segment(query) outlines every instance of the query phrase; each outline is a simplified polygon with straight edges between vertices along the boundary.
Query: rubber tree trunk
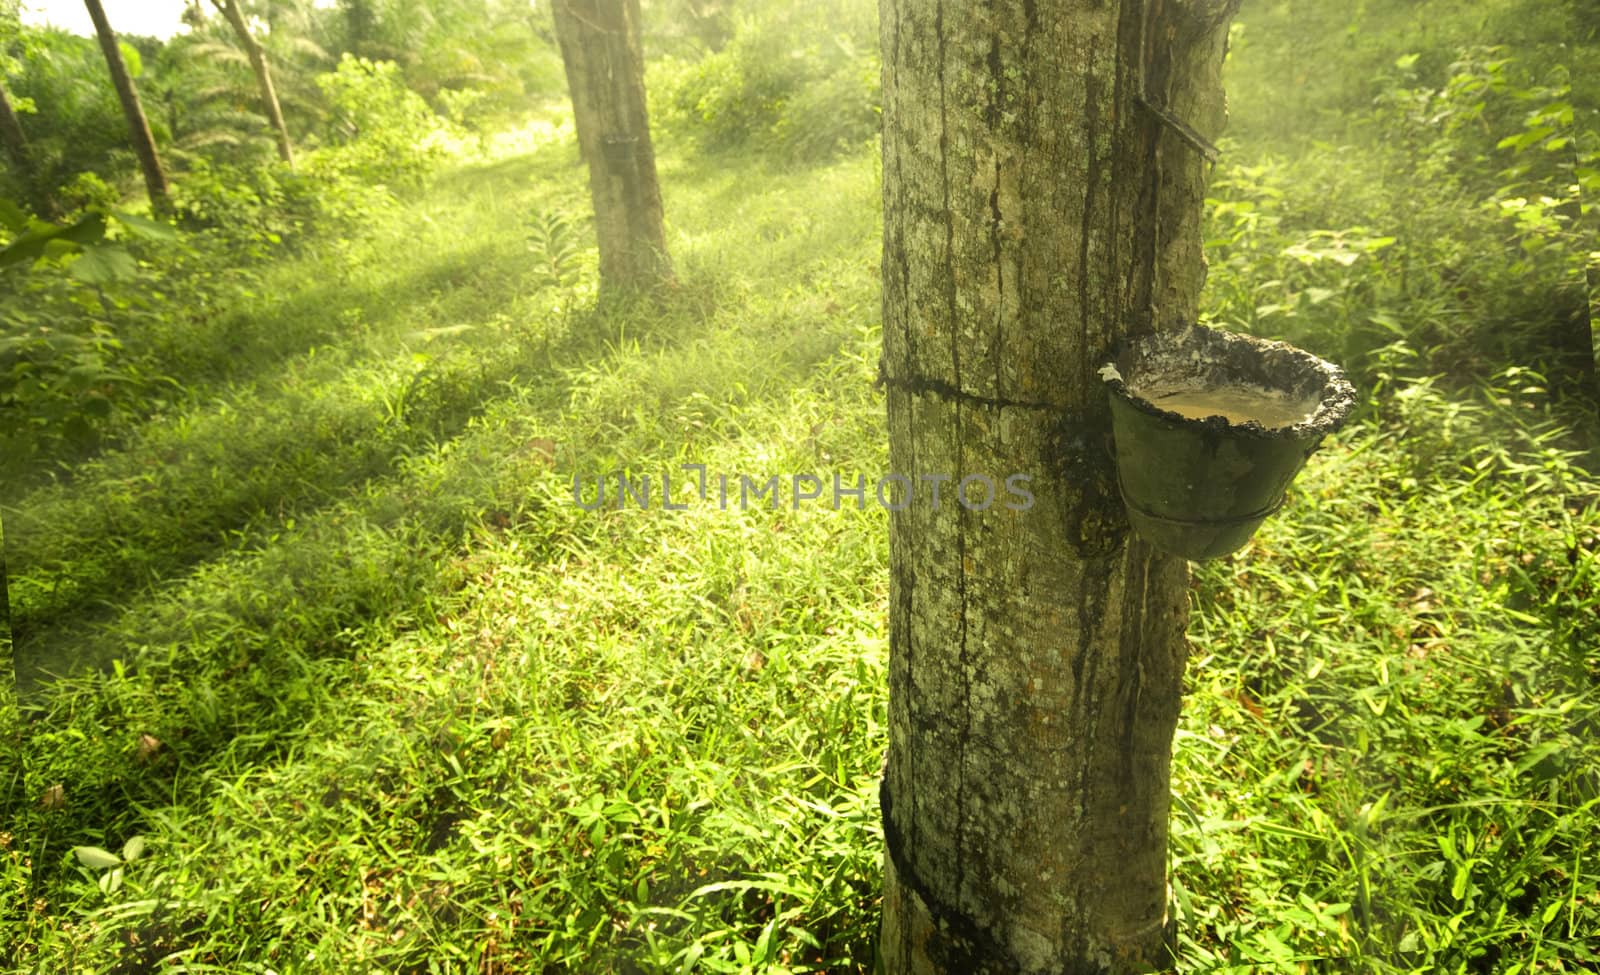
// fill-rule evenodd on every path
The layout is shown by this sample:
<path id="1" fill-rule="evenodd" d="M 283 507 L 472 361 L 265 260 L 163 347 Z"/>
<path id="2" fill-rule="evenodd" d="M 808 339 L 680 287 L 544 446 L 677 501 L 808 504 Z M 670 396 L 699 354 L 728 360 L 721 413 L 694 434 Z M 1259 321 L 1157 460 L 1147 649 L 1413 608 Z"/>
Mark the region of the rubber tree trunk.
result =
<path id="1" fill-rule="evenodd" d="M 264 111 L 273 129 L 280 159 L 292 169 L 294 165 L 292 143 L 282 115 L 271 77 L 269 66 L 263 49 L 253 36 L 238 5 L 237 0 L 212 0 L 215 5 L 229 23 L 246 53 L 255 76 Z"/>
<path id="2" fill-rule="evenodd" d="M 1167 830 L 1171 749 L 1186 653 L 1187 565 L 1130 537 L 1108 448 L 1109 408 L 1097 370 L 1120 336 L 1194 321 L 1204 272 L 1200 235 L 1208 143 L 1225 121 L 1219 74 L 1235 0 L 991 0 L 985 3 L 882 0 L 884 249 L 884 359 L 892 472 L 912 478 L 915 494 L 891 517 L 890 740 L 881 795 L 887 850 L 880 952 L 887 973 L 1115 973 L 1152 971 L 1168 962 Z M 1028 475 L 1032 506 L 1003 484 L 1013 474 Z"/>
<path id="3" fill-rule="evenodd" d="M 370 0 L 340 0 L 340 6 L 345 16 L 345 44 L 342 50 L 360 56 L 365 56 L 369 51 L 371 42 L 376 29 L 377 17 Z"/>
<path id="4" fill-rule="evenodd" d="M 100 45 L 130 129 L 130 137 L 143 173 L 152 210 L 160 215 L 170 213 L 172 209 L 167 181 L 154 140 L 132 79 L 122 58 L 117 40 L 99 0 L 83 0 L 95 26 Z"/>
<path id="5" fill-rule="evenodd" d="M 599 252 L 602 291 L 648 290 L 672 278 L 664 237 L 662 204 L 648 122 L 639 31 L 640 13 L 638 0 L 556 0 L 551 9 L 571 95 L 580 150 L 589 170 Z"/>
<path id="6" fill-rule="evenodd" d="M 42 182 L 33 161 L 24 131 L 4 88 L 0 84 L 0 143 L 12 165 L 19 181 L 28 197 L 38 216 L 51 221 L 59 216 L 59 210 L 47 187 Z"/>

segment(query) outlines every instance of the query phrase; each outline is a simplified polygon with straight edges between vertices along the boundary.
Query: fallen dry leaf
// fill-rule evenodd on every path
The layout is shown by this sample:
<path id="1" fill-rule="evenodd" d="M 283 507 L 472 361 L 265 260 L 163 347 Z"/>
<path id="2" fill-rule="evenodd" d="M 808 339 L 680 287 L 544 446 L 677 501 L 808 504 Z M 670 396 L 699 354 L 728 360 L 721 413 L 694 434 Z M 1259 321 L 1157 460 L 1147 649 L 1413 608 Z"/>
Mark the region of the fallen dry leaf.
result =
<path id="1" fill-rule="evenodd" d="M 64 807 L 66 803 L 65 793 L 63 784 L 57 782 L 46 789 L 40 800 L 41 807 L 48 810 L 60 809 Z"/>
<path id="2" fill-rule="evenodd" d="M 143 764 L 149 762 L 163 746 L 163 742 L 154 736 L 147 733 L 142 733 L 137 741 L 135 760 Z"/>

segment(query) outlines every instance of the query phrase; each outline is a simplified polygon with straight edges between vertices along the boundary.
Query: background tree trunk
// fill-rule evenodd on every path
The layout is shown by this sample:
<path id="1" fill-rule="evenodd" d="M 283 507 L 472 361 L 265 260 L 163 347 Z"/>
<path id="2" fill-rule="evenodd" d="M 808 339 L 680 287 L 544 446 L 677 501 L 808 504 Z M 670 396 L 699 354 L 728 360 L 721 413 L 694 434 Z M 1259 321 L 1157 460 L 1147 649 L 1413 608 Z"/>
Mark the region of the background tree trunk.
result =
<path id="1" fill-rule="evenodd" d="M 552 11 L 570 90 L 580 148 L 589 170 L 599 249 L 602 290 L 647 289 L 672 278 L 664 240 L 662 205 L 649 129 L 639 32 L 639 0 L 555 0 Z"/>
<path id="2" fill-rule="evenodd" d="M 84 0 L 96 29 L 99 42 L 130 129 L 131 140 L 142 169 L 152 210 L 163 215 L 171 212 L 169 189 L 152 134 L 140 103 L 136 88 L 122 58 L 116 36 L 109 23 L 99 0 Z"/>
<path id="3" fill-rule="evenodd" d="M 25 134 L 4 87 L 0 84 L 0 143 L 12 163 L 18 178 L 36 211 L 37 215 L 48 220 L 56 219 L 59 215 L 59 210 L 52 196 L 40 180 L 38 171 L 34 165 Z"/>
<path id="4" fill-rule="evenodd" d="M 1187 566 L 1129 535 L 1107 444 L 1110 412 L 1097 370 L 1121 336 L 1194 321 L 1204 272 L 1200 235 L 1205 173 L 1197 132 L 1215 135 L 1224 120 L 1219 73 L 1234 0 L 997 0 L 982 4 L 882 0 L 884 85 L 884 336 L 891 470 L 911 476 L 950 474 L 935 508 L 927 484 L 891 519 L 890 740 L 882 798 L 887 847 L 881 951 L 887 973 L 1145 972 L 1167 962 L 1167 829 L 1171 752 L 1186 654 Z M 951 494 L 968 475 L 991 477 L 1000 494 L 986 511 L 968 510 Z M 1004 478 L 1031 475 L 1032 508 L 1007 511 Z M 968 500 L 981 505 L 986 490 L 974 481 Z"/>
<path id="5" fill-rule="evenodd" d="M 292 169 L 294 165 L 292 145 L 281 111 L 264 51 L 252 35 L 236 0 L 212 0 L 231 25 L 248 57 L 257 82 L 264 110 L 274 131 L 280 159 Z"/>
<path id="6" fill-rule="evenodd" d="M 377 17 L 370 0 L 341 0 L 340 6 L 345 18 L 345 43 L 342 51 L 347 51 L 357 56 L 367 56 L 370 51 L 370 46 L 377 22 Z"/>

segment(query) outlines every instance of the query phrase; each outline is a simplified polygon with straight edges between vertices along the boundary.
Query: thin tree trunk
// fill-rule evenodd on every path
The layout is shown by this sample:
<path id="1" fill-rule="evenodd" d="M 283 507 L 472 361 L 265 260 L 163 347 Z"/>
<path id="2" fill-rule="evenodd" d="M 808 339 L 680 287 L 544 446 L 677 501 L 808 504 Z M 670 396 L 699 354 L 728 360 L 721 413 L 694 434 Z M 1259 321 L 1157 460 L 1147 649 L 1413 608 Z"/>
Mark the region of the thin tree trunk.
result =
<path id="1" fill-rule="evenodd" d="M 21 670 L 16 664 L 16 644 L 11 625 L 9 602 L 8 579 L 5 552 L 3 524 L 0 524 L 0 680 L 6 681 L 6 689 L 0 692 L 0 707 L 12 706 L 12 702 L 6 700 L 7 696 L 15 695 L 20 692 L 19 675 Z"/>
<path id="2" fill-rule="evenodd" d="M 59 216 L 59 210 L 53 198 L 41 181 L 30 152 L 25 134 L 4 87 L 0 84 L 0 142 L 11 161 L 20 182 L 40 217 L 52 220 Z"/>
<path id="3" fill-rule="evenodd" d="M 142 169 L 152 210 L 159 214 L 168 214 L 171 210 L 169 189 L 152 134 L 140 103 L 136 88 L 123 60 L 116 38 L 99 0 L 84 0 L 96 29 L 99 42 L 130 129 L 130 138 Z"/>
<path id="4" fill-rule="evenodd" d="M 274 88 L 264 51 L 251 33 L 236 0 L 213 0 L 214 4 L 231 25 L 248 57 L 257 82 L 264 110 L 274 131 L 280 159 L 292 169 L 294 165 L 292 145 Z"/>
<path id="5" fill-rule="evenodd" d="M 882 795 L 887 848 L 881 952 L 887 974 L 1138 973 L 1165 965 L 1170 937 L 1166 872 L 1171 747 L 1186 656 L 1187 563 L 1158 553 L 1129 533 L 1108 448 L 1109 408 L 1097 371 L 1119 337 L 1194 321 L 1204 272 L 1200 233 L 1208 136 L 1224 122 L 1219 72 L 1235 0 L 1002 0 L 981 4 L 882 0 L 884 244 L 884 364 L 892 471 L 913 479 L 914 496 L 890 517 L 890 739 Z M 1020 473 L 1033 504 L 1004 484 Z"/>
<path id="6" fill-rule="evenodd" d="M 369 52 L 369 41 L 374 30 L 376 18 L 369 0 L 341 0 L 340 4 L 345 16 L 345 46 L 343 50 L 359 56 L 366 56 Z"/>
<path id="7" fill-rule="evenodd" d="M 589 168 L 599 250 L 602 290 L 645 290 L 672 279 L 665 246 L 662 205 L 648 123 L 639 32 L 640 14 L 638 0 L 555 0 L 552 10 L 571 94 L 580 149 Z"/>

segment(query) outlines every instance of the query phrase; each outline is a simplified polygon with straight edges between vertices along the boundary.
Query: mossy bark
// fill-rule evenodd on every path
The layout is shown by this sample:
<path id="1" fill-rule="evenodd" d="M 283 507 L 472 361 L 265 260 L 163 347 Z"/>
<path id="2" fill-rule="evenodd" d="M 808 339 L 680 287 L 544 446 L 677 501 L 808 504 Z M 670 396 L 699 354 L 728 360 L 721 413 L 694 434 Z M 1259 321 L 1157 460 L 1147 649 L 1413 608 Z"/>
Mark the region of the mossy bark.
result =
<path id="1" fill-rule="evenodd" d="M 152 210 L 159 215 L 171 214 L 172 208 L 168 184 L 151 131 L 133 81 L 122 58 L 116 35 L 111 27 L 99 0 L 85 0 L 85 5 L 95 26 L 99 43 L 130 130 L 130 139 L 144 177 Z"/>
<path id="2" fill-rule="evenodd" d="M 892 470 L 915 476 L 1030 475 L 1035 504 L 1026 511 L 995 504 L 982 511 L 920 495 L 891 517 L 890 738 L 883 792 L 888 845 L 881 952 L 887 973 L 1143 972 L 1168 960 L 1167 828 L 1171 753 L 1185 658 L 1187 564 L 1157 553 L 1129 534 L 1107 445 L 1110 412 L 1097 369 L 1120 336 L 1193 322 L 1204 273 L 1200 234 L 1206 163 L 1201 150 L 1225 121 L 1219 74 L 1235 0 L 999 0 L 968 5 L 929 0 L 882 0 L 881 23 L 884 72 L 884 364 Z"/>
<path id="3" fill-rule="evenodd" d="M 649 128 L 639 35 L 640 13 L 638 0 L 555 0 L 552 12 L 570 91 L 580 149 L 589 169 L 599 251 L 602 291 L 644 291 L 672 278 L 664 237 L 662 204 Z"/>

